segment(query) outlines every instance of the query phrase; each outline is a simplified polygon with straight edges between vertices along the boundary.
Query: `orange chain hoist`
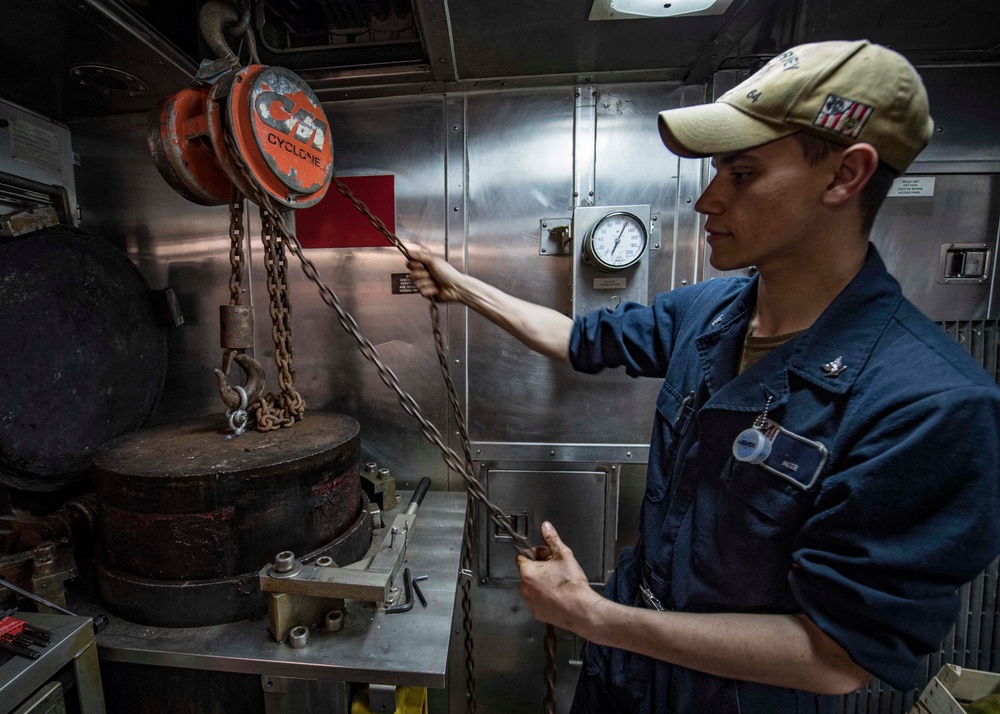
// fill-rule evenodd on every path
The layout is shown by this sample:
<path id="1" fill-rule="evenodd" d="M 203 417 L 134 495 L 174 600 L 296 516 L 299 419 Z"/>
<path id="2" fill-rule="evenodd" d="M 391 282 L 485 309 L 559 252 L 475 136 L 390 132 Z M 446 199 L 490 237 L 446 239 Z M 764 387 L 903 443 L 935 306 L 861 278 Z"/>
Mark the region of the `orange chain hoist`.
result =
<path id="1" fill-rule="evenodd" d="M 243 305 L 244 237 L 243 198 L 263 196 L 288 209 L 314 206 L 326 194 L 333 174 L 333 150 L 327 118 L 318 99 L 306 82 L 288 69 L 254 64 L 227 71 L 210 84 L 195 84 L 168 97 L 151 114 L 146 138 L 156 166 L 166 182 L 185 198 L 201 205 L 230 205 L 230 225 L 232 274 L 230 304 L 220 307 L 223 368 L 215 370 L 231 429 L 239 435 L 249 424 L 263 431 L 291 425 L 304 414 L 305 403 L 294 387 L 285 245 L 270 213 L 261 208 L 262 230 L 274 344 L 280 394 L 265 394 L 262 366 L 245 352 L 253 345 L 253 315 L 251 307 Z M 245 386 L 230 385 L 227 371 L 234 360 L 247 374 Z"/>

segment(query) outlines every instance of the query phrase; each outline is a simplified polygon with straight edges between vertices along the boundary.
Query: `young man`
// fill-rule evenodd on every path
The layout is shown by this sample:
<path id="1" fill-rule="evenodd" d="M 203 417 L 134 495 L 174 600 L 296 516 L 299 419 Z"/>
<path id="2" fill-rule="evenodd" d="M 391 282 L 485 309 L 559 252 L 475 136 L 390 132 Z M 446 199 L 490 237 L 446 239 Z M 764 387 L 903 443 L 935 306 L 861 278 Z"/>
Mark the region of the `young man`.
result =
<path id="1" fill-rule="evenodd" d="M 721 271 L 756 266 L 756 277 L 713 280 L 656 296 L 651 306 L 628 304 L 573 319 L 511 297 L 418 250 L 409 269 L 424 296 L 463 302 L 538 350 L 588 373 L 622 365 L 630 375 L 661 378 L 638 545 L 625 550 L 603 597 L 593 592 L 570 551 L 549 523 L 542 526 L 548 560 L 519 559 L 523 596 L 537 618 L 585 637 L 590 642 L 572 712 L 760 713 L 840 712 L 840 697 L 876 676 L 902 689 L 913 687 L 919 656 L 935 649 L 958 613 L 957 591 L 1000 552 L 997 512 L 1000 392 L 980 367 L 907 301 L 868 240 L 869 228 L 894 176 L 904 171 L 932 136 L 926 93 L 915 69 L 894 52 L 866 42 L 827 42 L 792 48 L 713 104 L 661 112 L 658 125 L 665 144 L 680 157 L 711 157 L 717 173 L 695 206 L 705 219 L 712 264 Z"/>

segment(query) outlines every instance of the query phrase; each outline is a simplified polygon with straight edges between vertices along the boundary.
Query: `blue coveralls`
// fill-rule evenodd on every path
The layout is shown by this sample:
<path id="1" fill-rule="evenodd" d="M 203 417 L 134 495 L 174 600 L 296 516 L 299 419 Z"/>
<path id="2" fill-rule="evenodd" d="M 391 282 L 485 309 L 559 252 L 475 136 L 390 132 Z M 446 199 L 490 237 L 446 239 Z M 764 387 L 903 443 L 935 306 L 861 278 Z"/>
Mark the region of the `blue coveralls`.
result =
<path id="1" fill-rule="evenodd" d="M 756 298 L 757 279 L 717 279 L 657 296 L 652 306 L 629 304 L 577 318 L 570 342 L 571 363 L 584 373 L 623 365 L 629 375 L 665 378 L 657 400 L 638 546 L 624 551 L 605 594 L 618 602 L 644 607 L 638 588 L 642 578 L 666 609 L 691 612 L 805 613 L 865 670 L 901 689 L 913 688 L 919 656 L 935 650 L 958 613 L 957 587 L 972 579 L 1000 552 L 998 453 L 1000 449 L 1000 390 L 962 348 L 904 298 L 873 246 L 862 269 L 808 331 L 775 350 L 742 375 L 737 375 L 742 346 Z M 840 698 L 712 676 L 624 651 L 590 645 L 572 712 L 742 713 L 841 712 Z M 776 433 L 773 451 L 763 467 L 734 460 L 733 440 L 763 412 L 770 395 L 768 418 L 787 431 Z"/>

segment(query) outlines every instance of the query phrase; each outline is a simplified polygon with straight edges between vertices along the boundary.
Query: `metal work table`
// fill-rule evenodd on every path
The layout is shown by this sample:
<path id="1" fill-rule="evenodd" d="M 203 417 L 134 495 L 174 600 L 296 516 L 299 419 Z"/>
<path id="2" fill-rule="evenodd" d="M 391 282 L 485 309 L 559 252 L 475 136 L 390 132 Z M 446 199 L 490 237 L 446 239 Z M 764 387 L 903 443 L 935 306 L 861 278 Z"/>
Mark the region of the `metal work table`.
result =
<path id="1" fill-rule="evenodd" d="M 35 626 L 52 631 L 52 640 L 47 648 L 32 647 L 42 655 L 37 661 L 15 656 L 0 667 L 0 714 L 11 712 L 60 672 L 67 663 L 72 663 L 76 684 L 76 694 L 82 711 L 97 714 L 105 711 L 91 619 L 83 617 L 71 617 L 63 615 L 31 613 L 15 613 L 14 616 Z"/>
<path id="2" fill-rule="evenodd" d="M 430 576 L 420 586 L 428 601 L 426 609 L 417 601 L 409 612 L 387 615 L 383 606 L 348 600 L 344 628 L 336 633 L 313 632 L 311 645 L 300 650 L 274 642 L 267 631 L 266 618 L 198 628 L 156 628 L 121 620 L 94 604 L 77 607 L 80 615 L 107 614 L 111 624 L 96 638 L 102 660 L 126 663 L 294 678 L 436 688 L 445 688 L 451 628 L 456 600 L 466 502 L 465 492 L 428 492 L 419 510 L 404 564 L 413 574 Z M 401 493 L 397 509 L 383 512 L 384 523 L 407 505 L 410 493 Z M 402 587 L 401 571 L 395 582 Z"/>

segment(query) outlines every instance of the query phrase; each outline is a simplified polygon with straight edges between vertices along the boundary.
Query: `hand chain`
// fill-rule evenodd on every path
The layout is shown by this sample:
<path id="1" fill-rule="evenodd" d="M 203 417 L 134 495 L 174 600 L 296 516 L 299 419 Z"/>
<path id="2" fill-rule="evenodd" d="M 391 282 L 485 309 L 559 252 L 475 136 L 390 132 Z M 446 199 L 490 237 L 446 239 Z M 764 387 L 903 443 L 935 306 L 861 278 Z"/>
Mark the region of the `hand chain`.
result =
<path id="1" fill-rule="evenodd" d="M 432 300 L 430 307 L 437 355 L 453 412 L 456 417 L 465 458 L 466 471 L 458 471 L 466 481 L 468 501 L 464 545 L 463 570 L 471 572 L 474 531 L 475 498 L 481 500 L 488 509 L 490 519 L 512 537 L 518 552 L 534 560 L 534 552 L 527 549 L 527 540 L 512 530 L 506 517 L 486 498 L 479 481 L 475 478 L 469 439 L 464 418 L 450 374 L 446 356 L 437 303 Z M 466 700 L 468 713 L 472 714 L 476 711 L 474 652 L 471 618 L 471 579 L 462 579 L 463 599 L 463 622 L 465 638 L 467 681 Z M 555 714 L 556 654 L 557 639 L 554 627 L 547 623 L 544 644 L 546 662 L 543 674 L 546 692 L 543 707 L 544 714 Z M 335 179 L 334 183 L 339 192 L 353 204 L 409 261 L 413 258 L 397 236 L 391 233 L 380 219 L 372 214 L 365 204 L 353 195 L 348 186 Z M 320 288 L 322 294 L 325 287 L 319 280 L 311 278 Z M 499 524 L 494 510 L 499 511 Z M 445 454 L 445 461 L 454 469 Z M 303 255 L 296 253 L 302 262 Z"/>
<path id="2" fill-rule="evenodd" d="M 355 319 L 342 305 L 336 293 L 323 282 L 314 264 L 305 255 L 296 237 L 291 233 L 270 197 L 260 189 L 258 181 L 247 168 L 228 131 L 225 135 L 231 158 L 254 193 L 249 198 L 259 205 L 262 219 L 268 222 L 273 233 L 298 259 L 306 277 L 317 286 L 322 300 L 337 313 L 340 324 L 356 342 L 362 355 L 376 367 L 381 381 L 395 393 L 402 408 L 419 423 L 422 435 L 438 449 L 446 465 L 461 476 L 466 484 L 469 500 L 480 501 L 486 508 L 489 519 L 510 538 L 513 546 L 518 553 L 531 560 L 535 559 L 534 551 L 526 537 L 513 529 L 503 511 L 489 500 L 483 486 L 475 476 L 465 421 L 448 368 L 437 302 L 430 301 L 430 310 L 437 354 L 463 445 L 464 459 L 444 443 L 442 435 L 435 425 L 424 417 L 415 399 L 404 390 L 393 370 L 383 363 L 374 344 L 362 335 Z M 406 247 L 341 181 L 334 179 L 333 184 L 408 261 L 413 259 Z M 555 632 L 553 627 L 547 625 L 545 641 L 546 662 L 545 675 L 546 693 L 545 714 L 554 714 Z M 467 582 L 463 587 L 463 606 L 466 635 L 467 668 L 469 673 L 467 711 L 475 712 L 470 602 Z M 475 508 L 467 509 L 466 529 L 463 540 L 466 547 L 466 564 L 471 565 L 471 548 Z"/>

